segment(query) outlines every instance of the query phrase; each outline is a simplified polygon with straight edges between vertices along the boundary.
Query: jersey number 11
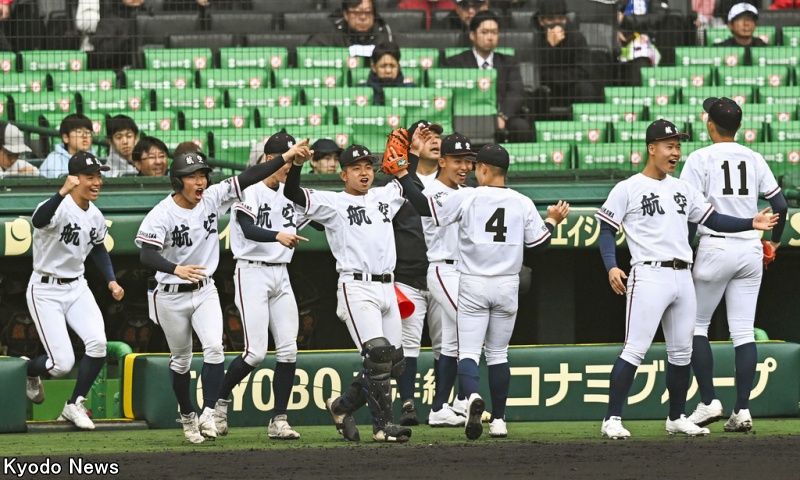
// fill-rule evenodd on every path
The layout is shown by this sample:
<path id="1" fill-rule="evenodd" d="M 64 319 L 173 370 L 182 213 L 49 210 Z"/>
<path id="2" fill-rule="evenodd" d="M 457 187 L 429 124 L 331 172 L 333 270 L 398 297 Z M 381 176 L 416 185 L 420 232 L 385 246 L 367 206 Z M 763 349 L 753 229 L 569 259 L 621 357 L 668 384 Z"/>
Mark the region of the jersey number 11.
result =
<path id="1" fill-rule="evenodd" d="M 724 161 L 721 167 L 724 173 L 725 186 L 722 191 L 723 195 L 733 195 L 734 191 L 731 185 L 731 181 L 730 166 L 728 161 Z M 740 172 L 740 187 L 738 191 L 738 195 L 746 196 L 749 192 L 747 188 L 747 179 L 746 164 L 743 160 L 737 167 Z"/>

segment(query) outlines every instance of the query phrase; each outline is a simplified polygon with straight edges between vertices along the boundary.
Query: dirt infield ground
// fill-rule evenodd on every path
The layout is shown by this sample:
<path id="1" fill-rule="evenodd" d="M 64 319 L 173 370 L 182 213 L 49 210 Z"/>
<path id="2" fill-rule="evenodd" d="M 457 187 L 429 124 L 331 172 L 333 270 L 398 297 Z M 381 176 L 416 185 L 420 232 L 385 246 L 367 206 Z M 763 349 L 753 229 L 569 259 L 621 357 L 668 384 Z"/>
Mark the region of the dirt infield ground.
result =
<path id="1" fill-rule="evenodd" d="M 302 479 L 317 478 L 355 480 L 360 479 L 442 479 L 603 478 L 633 479 L 658 478 L 752 479 L 795 478 L 800 470 L 800 435 L 760 437 L 756 434 L 691 438 L 666 437 L 662 440 L 569 442 L 561 443 L 494 441 L 488 438 L 462 445 L 373 445 L 369 442 L 352 446 L 291 448 L 278 450 L 246 450 L 228 451 L 215 449 L 204 452 L 124 453 L 81 457 L 85 461 L 119 463 L 119 474 L 113 478 L 138 479 Z M 59 462 L 65 468 L 59 478 L 86 478 L 66 475 L 69 457 L 50 457 L 51 462 Z"/>

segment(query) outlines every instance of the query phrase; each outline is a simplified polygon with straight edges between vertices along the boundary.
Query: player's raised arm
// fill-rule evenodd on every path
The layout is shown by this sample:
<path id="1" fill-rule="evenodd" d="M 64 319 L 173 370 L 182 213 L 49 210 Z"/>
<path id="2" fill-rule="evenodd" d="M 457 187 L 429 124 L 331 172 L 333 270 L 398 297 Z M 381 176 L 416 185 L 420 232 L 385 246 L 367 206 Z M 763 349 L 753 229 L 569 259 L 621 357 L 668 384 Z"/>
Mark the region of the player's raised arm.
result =
<path id="1" fill-rule="evenodd" d="M 289 155 L 292 151 L 291 150 L 284 155 L 293 164 L 287 175 L 284 187 L 284 196 L 296 204 L 306 208 L 306 200 L 300 185 L 300 181 L 301 171 L 304 163 L 311 158 L 314 152 L 310 150 L 302 153 L 309 153 L 306 155 L 300 155 L 289 157 Z M 307 144 L 309 139 L 305 139 L 303 143 Z"/>
<path id="2" fill-rule="evenodd" d="M 310 158 L 313 153 L 308 147 L 309 139 L 307 138 L 294 145 L 284 154 L 276 157 L 266 162 L 255 165 L 245 170 L 237 177 L 240 189 L 242 190 L 263 180 L 270 176 L 276 172 L 287 163 L 292 162 L 293 160 L 302 158 L 304 161 Z"/>
<path id="3" fill-rule="evenodd" d="M 384 171 L 389 170 L 395 170 L 391 173 L 395 175 L 403 188 L 406 197 L 419 215 L 428 217 L 432 216 L 428 200 L 423 194 L 419 186 L 415 184 L 412 178 L 407 171 L 407 160 L 405 166 L 401 165 L 404 159 L 396 153 L 393 147 L 389 147 L 390 155 L 384 161 Z"/>

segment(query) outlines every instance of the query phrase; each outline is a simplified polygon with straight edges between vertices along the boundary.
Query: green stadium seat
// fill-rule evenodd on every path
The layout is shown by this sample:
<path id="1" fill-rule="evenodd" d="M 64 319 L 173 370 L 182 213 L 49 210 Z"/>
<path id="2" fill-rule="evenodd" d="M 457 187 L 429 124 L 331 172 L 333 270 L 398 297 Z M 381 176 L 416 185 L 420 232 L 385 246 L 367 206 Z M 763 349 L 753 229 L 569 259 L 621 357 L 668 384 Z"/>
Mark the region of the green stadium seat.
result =
<path id="1" fill-rule="evenodd" d="M 147 111 L 151 110 L 149 91 L 140 91 L 121 89 L 107 91 L 82 92 L 77 95 L 82 101 L 83 113 L 91 118 L 102 116 L 106 114 L 112 115 L 123 114 L 134 111 Z"/>
<path id="2" fill-rule="evenodd" d="M 796 47 L 800 46 L 800 26 L 794 26 L 790 27 L 782 27 L 781 31 L 783 39 L 783 45 L 785 46 Z"/>
<path id="3" fill-rule="evenodd" d="M 743 112 L 742 121 L 746 122 L 750 121 L 766 123 L 791 121 L 797 119 L 796 110 L 796 106 L 785 104 L 774 105 L 760 104 L 751 104 L 742 110 Z"/>
<path id="4" fill-rule="evenodd" d="M 677 65 L 689 66 L 692 65 L 706 65 L 719 67 L 725 65 L 732 67 L 742 65 L 744 58 L 745 47 L 676 47 L 676 61 Z"/>
<path id="5" fill-rule="evenodd" d="M 762 67 L 776 65 L 786 65 L 795 67 L 798 66 L 798 58 L 800 58 L 797 48 L 793 47 L 769 47 L 751 48 L 752 64 Z"/>
<path id="6" fill-rule="evenodd" d="M 672 87 L 604 87 L 606 103 L 614 105 L 629 105 L 642 106 L 661 105 L 678 104 L 677 88 Z"/>
<path id="7" fill-rule="evenodd" d="M 800 105 L 800 95 L 798 95 L 798 87 L 794 86 L 794 87 L 785 86 L 783 87 L 763 87 L 759 89 L 759 93 L 760 103 L 777 106 Z"/>
<path id="8" fill-rule="evenodd" d="M 20 123 L 38 125 L 39 116 L 46 113 L 50 114 L 61 113 L 65 114 L 77 113 L 77 105 L 73 93 L 51 92 L 44 92 L 40 93 L 22 93 L 13 95 L 14 103 L 14 120 Z"/>
<path id="9" fill-rule="evenodd" d="M 158 70 L 166 69 L 175 70 L 190 70 L 194 71 L 208 69 L 212 67 L 212 53 L 210 48 L 172 48 L 170 49 L 144 49 L 145 64 L 147 69 Z"/>
<path id="10" fill-rule="evenodd" d="M 649 112 L 651 121 L 661 119 L 665 119 L 677 125 L 694 122 L 702 121 L 706 116 L 702 106 L 694 106 L 682 105 L 655 105 L 650 107 Z"/>
<path id="11" fill-rule="evenodd" d="M 800 146 L 800 121 L 792 121 L 788 122 L 775 122 L 770 125 L 770 142 L 789 142 L 793 143 L 796 149 L 800 149 L 799 144 Z"/>
<path id="12" fill-rule="evenodd" d="M 261 127 L 270 131 L 280 130 L 282 128 L 302 127 L 307 126 L 316 127 L 332 123 L 332 116 L 329 108 L 324 107 L 304 106 L 292 106 L 288 107 L 258 108 L 261 120 Z M 351 108 L 370 108 L 368 107 L 348 107 Z"/>
<path id="13" fill-rule="evenodd" d="M 282 69 L 275 71 L 275 83 L 276 87 L 290 88 L 291 87 L 326 87 L 330 88 L 346 86 L 346 78 L 345 74 L 346 70 L 342 70 L 333 68 L 309 68 L 307 69 Z"/>
<path id="14" fill-rule="evenodd" d="M 370 134 L 382 136 L 385 144 L 386 134 L 390 133 L 392 129 L 410 124 L 412 120 L 407 116 L 404 108 L 395 108 L 384 106 L 368 106 L 366 107 L 342 107 L 338 109 L 339 113 L 339 125 L 343 125 L 351 128 L 354 135 L 363 135 Z M 350 143 L 358 143 L 354 141 Z"/>
<path id="15" fill-rule="evenodd" d="M 646 137 L 646 131 L 651 122 L 640 121 L 638 122 L 631 122 L 616 124 L 613 125 L 613 139 L 614 143 L 627 143 L 631 142 L 644 145 Z M 683 131 L 685 131 L 683 123 L 676 123 L 676 126 Z"/>
<path id="16" fill-rule="evenodd" d="M 516 143 L 503 145 L 509 153 L 510 166 L 509 171 L 566 170 L 573 168 L 572 158 L 573 144 L 568 142 L 541 142 L 539 143 Z"/>
<path id="17" fill-rule="evenodd" d="M 536 136 L 537 142 L 565 142 L 588 143 L 603 143 L 607 142 L 608 134 L 608 124 L 604 122 L 553 121 L 536 121 L 535 126 Z M 640 122 L 630 122 L 626 124 L 632 125 Z"/>
<path id="18" fill-rule="evenodd" d="M 649 87 L 677 87 L 681 88 L 709 86 L 713 84 L 713 67 L 701 65 L 699 66 L 654 67 L 647 67 L 641 68 L 642 86 Z"/>
<path id="19" fill-rule="evenodd" d="M 345 148 L 351 143 L 350 140 L 352 136 L 352 129 L 343 125 L 323 125 L 318 127 L 295 127 L 287 128 L 287 132 L 293 136 L 297 141 L 301 141 L 302 139 L 309 138 L 309 145 L 313 145 L 313 143 L 320 139 L 332 139 L 340 148 Z"/>
<path id="20" fill-rule="evenodd" d="M 224 108 L 224 98 L 225 92 L 220 90 L 214 89 L 203 88 L 201 89 L 165 90 L 156 92 L 157 105 L 157 109 L 177 110 L 200 109 L 209 109 Z"/>
<path id="21" fill-rule="evenodd" d="M 17 57 L 16 53 L 8 51 L 0 51 L 0 73 L 5 75 L 17 72 L 16 71 L 17 63 Z"/>
<path id="22" fill-rule="evenodd" d="M 685 142 L 681 142 L 681 157 L 679 160 L 675 170 L 674 177 L 679 177 L 689 155 L 696 150 L 707 146 L 711 144 L 710 140 L 706 143 L 698 141 L 694 141 L 694 139 L 690 139 L 693 141 Z"/>
<path id="23" fill-rule="evenodd" d="M 417 68 L 425 70 L 438 67 L 440 59 L 440 53 L 438 48 L 401 48 L 400 66 L 405 74 L 406 69 L 417 69 Z"/>
<path id="24" fill-rule="evenodd" d="M 373 153 L 377 155 L 381 155 L 385 148 L 387 138 L 385 134 L 380 134 L 364 133 L 358 130 L 356 130 L 351 137 L 351 144 L 356 144 L 365 146 Z"/>
<path id="25" fill-rule="evenodd" d="M 117 88 L 117 77 L 115 72 L 110 70 L 97 70 L 95 71 L 65 72 L 55 72 L 51 74 L 54 91 L 67 92 L 84 92 L 107 91 L 112 90 Z"/>
<path id="26" fill-rule="evenodd" d="M 3 82 L 0 82 L 0 93 L 7 93 L 11 94 L 24 93 L 41 93 L 47 91 L 47 72 L 28 72 L 26 73 L 12 73 L 2 74 L 2 78 Z"/>
<path id="27" fill-rule="evenodd" d="M 163 132 L 169 132 L 178 130 L 178 116 L 176 111 L 160 110 L 158 111 L 141 111 L 124 113 L 131 118 L 132 118 L 141 131 L 153 136 L 157 137 Z"/>
<path id="28" fill-rule="evenodd" d="M 785 66 L 776 66 L 761 67 L 757 66 L 721 67 L 717 70 L 720 86 L 756 86 L 760 87 L 769 86 L 775 87 L 788 85 L 791 79 L 789 74 L 790 70 Z"/>
<path id="29" fill-rule="evenodd" d="M 683 104 L 697 106 L 702 110 L 702 105 L 706 98 L 711 97 L 727 97 L 732 99 L 742 106 L 752 103 L 755 101 L 754 90 L 751 86 L 745 85 L 736 85 L 734 86 L 704 87 L 688 89 L 683 90 L 682 94 Z"/>
<path id="30" fill-rule="evenodd" d="M 249 129 L 215 131 L 212 135 L 213 143 L 213 157 L 219 159 L 234 162 L 243 166 L 247 165 L 250 149 L 260 141 L 268 139 L 271 133 L 262 129 L 249 128 Z"/>
<path id="31" fill-rule="evenodd" d="M 764 158 L 775 176 L 790 175 L 793 179 L 792 183 L 796 185 L 800 171 L 800 148 L 796 142 L 777 142 L 773 143 L 768 143 L 754 144 L 749 147 L 761 154 Z"/>
<path id="32" fill-rule="evenodd" d="M 189 141 L 193 142 L 199 146 L 204 152 L 208 153 L 209 139 L 207 132 L 200 130 L 194 130 L 180 131 L 177 130 L 173 131 L 163 131 L 157 132 L 154 136 L 166 144 L 171 153 L 180 143 Z"/>
<path id="33" fill-rule="evenodd" d="M 300 89 L 294 88 L 276 88 L 272 89 L 237 89 L 228 91 L 228 99 L 230 107 L 235 108 L 262 108 L 285 107 L 296 106 L 300 105 Z"/>
<path id="34" fill-rule="evenodd" d="M 453 90 L 454 97 L 453 116 L 477 116 L 496 115 L 497 96 L 496 92 L 497 70 L 439 68 L 428 71 L 429 87 L 437 89 L 449 88 Z"/>
<path id="35" fill-rule="evenodd" d="M 641 142 L 631 142 L 623 144 L 578 144 L 576 150 L 576 155 L 575 164 L 577 169 L 618 169 L 640 171 L 644 166 L 647 159 L 647 148 L 643 139 Z"/>
<path id="36" fill-rule="evenodd" d="M 347 107 L 354 106 L 363 107 L 372 105 L 373 101 L 373 90 L 369 87 L 343 87 L 334 89 L 324 87 L 320 88 L 307 88 L 303 89 L 306 105 L 318 107 Z"/>
<path id="37" fill-rule="evenodd" d="M 766 127 L 762 122 L 754 121 L 743 121 L 741 126 L 736 135 L 734 140 L 741 144 L 748 145 L 764 141 L 766 134 Z M 690 124 L 690 131 L 692 135 L 692 140 L 696 142 L 707 143 L 711 143 L 711 139 L 708 133 L 706 122 L 695 122 Z"/>
<path id="38" fill-rule="evenodd" d="M 287 67 L 288 51 L 286 47 L 239 47 L 227 48 L 220 48 L 220 66 L 224 69 L 251 68 L 266 69 L 264 68 L 278 69 Z"/>
<path id="39" fill-rule="evenodd" d="M 130 89 L 165 90 L 195 88 L 196 84 L 196 77 L 195 72 L 188 70 L 173 70 L 125 70 L 126 87 Z"/>
<path id="40" fill-rule="evenodd" d="M 402 72 L 404 77 L 404 83 L 409 84 L 413 84 L 421 88 L 424 84 L 424 70 L 420 68 L 402 68 Z M 350 85 L 355 86 L 359 86 L 366 85 L 371 70 L 368 67 L 350 70 Z"/>
<path id="41" fill-rule="evenodd" d="M 347 69 L 355 69 L 363 66 L 365 57 L 350 56 L 349 49 L 337 47 L 312 47 L 302 46 L 296 48 L 298 68 L 324 68 Z"/>
<path id="42" fill-rule="evenodd" d="M 213 114 L 203 110 L 196 109 L 184 111 L 185 125 L 185 130 L 208 129 L 220 130 L 223 129 L 247 129 L 255 127 L 252 110 L 239 108 L 220 108 L 213 110 Z"/>
<path id="43" fill-rule="evenodd" d="M 60 50 L 49 50 L 47 51 L 24 51 L 20 52 L 22 68 L 22 72 L 46 71 L 50 72 L 57 71 L 70 71 L 77 72 L 87 69 L 87 53 L 82 51 Z"/>
<path id="44" fill-rule="evenodd" d="M 614 123 L 621 122 L 641 121 L 646 119 L 643 106 L 625 105 L 614 105 L 602 103 L 577 103 L 572 105 L 573 115 L 573 120 L 580 122 L 610 122 Z"/>
<path id="45" fill-rule="evenodd" d="M 421 87 L 417 88 L 389 87 L 384 89 L 386 107 L 405 108 L 407 119 L 424 119 L 440 123 L 452 122 L 453 100 L 453 90 L 446 88 L 438 89 Z M 446 129 L 444 133 L 450 133 Z"/>
<path id="46" fill-rule="evenodd" d="M 231 89 L 246 89 L 261 90 L 271 88 L 271 75 L 270 70 L 254 68 L 239 68 L 237 69 L 211 69 L 198 72 L 199 80 L 199 84 L 202 88 Z"/>
<path id="47" fill-rule="evenodd" d="M 709 28 L 705 30 L 706 36 L 706 42 L 707 46 L 714 46 L 732 37 L 732 34 L 727 27 L 717 27 L 713 28 Z M 776 26 L 769 26 L 763 25 L 757 27 L 754 32 L 754 36 L 760 38 L 769 45 L 776 45 Z"/>

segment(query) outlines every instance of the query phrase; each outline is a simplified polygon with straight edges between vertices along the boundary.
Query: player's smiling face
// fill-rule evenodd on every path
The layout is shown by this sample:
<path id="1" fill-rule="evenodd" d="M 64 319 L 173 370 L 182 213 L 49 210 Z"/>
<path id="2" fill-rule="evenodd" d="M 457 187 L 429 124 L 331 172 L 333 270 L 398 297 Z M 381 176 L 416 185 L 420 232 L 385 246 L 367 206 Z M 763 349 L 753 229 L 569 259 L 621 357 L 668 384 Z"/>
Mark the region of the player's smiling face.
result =
<path id="1" fill-rule="evenodd" d="M 439 160 L 439 165 L 441 168 L 438 178 L 441 182 L 451 188 L 457 188 L 458 185 L 464 185 L 467 179 L 468 173 L 472 168 L 473 162 L 467 159 L 463 156 L 447 155 Z"/>
<path id="2" fill-rule="evenodd" d="M 181 194 L 185 199 L 193 205 L 198 204 L 202 199 L 203 194 L 208 185 L 208 180 L 205 171 L 197 171 L 181 178 L 183 184 L 183 188 Z"/>
<path id="3" fill-rule="evenodd" d="M 92 174 L 79 174 L 77 175 L 81 183 L 75 188 L 78 197 L 83 200 L 88 201 L 96 201 L 99 195 L 100 190 L 103 184 L 103 178 L 99 170 Z"/>
<path id="4" fill-rule="evenodd" d="M 436 132 L 431 132 L 431 136 L 429 140 L 424 144 L 419 154 L 419 158 L 426 160 L 434 161 L 438 160 L 440 156 L 441 140 L 440 134 L 434 133 Z"/>
<path id="5" fill-rule="evenodd" d="M 360 160 L 341 168 L 340 177 L 345 183 L 345 192 L 354 195 L 366 195 L 374 179 L 374 172 L 372 164 L 369 160 Z"/>
<path id="6" fill-rule="evenodd" d="M 681 155 L 681 142 L 676 138 L 663 140 L 654 142 L 648 145 L 648 151 L 650 158 L 646 170 L 652 165 L 651 173 L 655 174 L 657 179 L 663 178 L 668 174 L 673 174 Z"/>

